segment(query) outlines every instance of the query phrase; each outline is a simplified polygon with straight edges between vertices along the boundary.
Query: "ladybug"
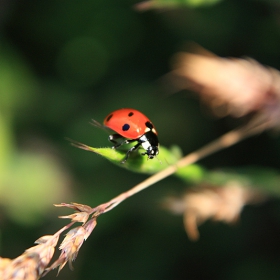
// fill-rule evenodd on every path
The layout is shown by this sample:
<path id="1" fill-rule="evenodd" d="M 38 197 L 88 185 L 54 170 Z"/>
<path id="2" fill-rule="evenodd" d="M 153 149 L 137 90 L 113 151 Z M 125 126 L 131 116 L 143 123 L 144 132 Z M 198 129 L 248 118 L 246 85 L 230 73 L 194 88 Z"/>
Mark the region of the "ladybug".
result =
<path id="1" fill-rule="evenodd" d="M 145 151 L 142 155 L 147 155 L 149 159 L 153 159 L 159 152 L 158 148 L 159 144 L 157 133 L 153 124 L 144 114 L 137 110 L 128 108 L 124 108 L 111 112 L 104 120 L 104 125 L 110 129 L 116 132 L 116 133 L 109 136 L 109 141 L 115 144 L 112 148 L 116 149 L 124 144 L 128 144 L 133 142 L 137 142 L 137 144 L 128 150 L 124 159 L 121 163 L 125 163 L 129 156 L 131 152 L 137 150 L 141 145 Z M 121 142 L 115 140 L 120 138 L 128 138 Z"/>

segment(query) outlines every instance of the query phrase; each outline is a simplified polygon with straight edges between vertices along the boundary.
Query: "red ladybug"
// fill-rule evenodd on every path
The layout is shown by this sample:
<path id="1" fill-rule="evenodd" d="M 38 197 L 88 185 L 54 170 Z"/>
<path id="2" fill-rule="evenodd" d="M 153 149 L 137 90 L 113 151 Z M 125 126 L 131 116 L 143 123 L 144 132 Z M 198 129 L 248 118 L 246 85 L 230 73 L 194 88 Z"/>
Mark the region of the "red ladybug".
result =
<path id="1" fill-rule="evenodd" d="M 149 159 L 153 159 L 159 152 L 158 148 L 159 144 L 157 133 L 151 121 L 143 114 L 137 110 L 128 108 L 125 108 L 114 111 L 107 116 L 104 121 L 104 125 L 117 133 L 109 136 L 109 140 L 115 144 L 112 148 L 116 149 L 124 144 L 128 144 L 133 142 L 137 142 L 137 144 L 128 150 L 124 159 L 122 163 L 126 162 L 130 153 L 138 148 L 142 145 L 143 149 L 146 150 L 142 155 L 148 154 L 147 155 Z M 121 142 L 115 140 L 119 138 L 128 138 Z"/>

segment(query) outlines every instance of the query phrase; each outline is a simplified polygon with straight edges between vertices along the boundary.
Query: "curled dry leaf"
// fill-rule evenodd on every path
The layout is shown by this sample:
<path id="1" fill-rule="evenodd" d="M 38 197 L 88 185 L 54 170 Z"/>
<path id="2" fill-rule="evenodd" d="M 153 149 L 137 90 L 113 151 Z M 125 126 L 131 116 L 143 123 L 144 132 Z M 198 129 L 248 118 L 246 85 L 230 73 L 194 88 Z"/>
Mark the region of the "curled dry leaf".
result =
<path id="1" fill-rule="evenodd" d="M 245 188 L 237 182 L 231 182 L 223 187 L 203 187 L 190 190 L 181 198 L 167 198 L 164 206 L 176 214 L 184 214 L 184 224 L 186 232 L 191 240 L 197 240 L 199 237 L 198 226 L 206 220 L 211 218 L 217 221 L 223 221 L 227 223 L 231 223 L 237 220 L 242 209 L 246 204 L 256 202 L 263 198 L 259 193 L 251 189 Z"/>
<path id="2" fill-rule="evenodd" d="M 280 108 L 280 72 L 275 69 L 264 66 L 252 59 L 244 59 L 222 58 L 214 55 L 204 50 L 200 50 L 199 53 L 179 53 L 175 55 L 173 65 L 174 69 L 169 76 L 176 85 L 181 89 L 190 89 L 200 94 L 202 100 L 206 102 L 218 116 L 230 115 L 238 117 L 254 112 L 260 112 L 279 124 Z"/>

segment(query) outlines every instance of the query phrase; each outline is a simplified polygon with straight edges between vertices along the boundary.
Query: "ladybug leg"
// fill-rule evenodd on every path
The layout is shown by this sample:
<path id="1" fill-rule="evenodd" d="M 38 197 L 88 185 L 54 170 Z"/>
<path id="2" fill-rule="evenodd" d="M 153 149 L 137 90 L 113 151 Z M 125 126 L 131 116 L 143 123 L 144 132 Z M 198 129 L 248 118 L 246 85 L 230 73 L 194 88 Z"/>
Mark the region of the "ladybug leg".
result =
<path id="1" fill-rule="evenodd" d="M 119 134 L 112 134 L 111 136 L 110 134 L 108 140 L 116 145 L 118 145 L 121 144 L 114 139 L 124 138 Z"/>
<path id="2" fill-rule="evenodd" d="M 122 161 L 121 163 L 125 163 L 127 160 L 131 152 L 135 151 L 135 150 L 142 144 L 138 142 L 135 146 L 131 147 L 127 152 L 125 157 Z M 136 141 L 134 140 L 125 140 L 131 142 Z"/>
<path id="3" fill-rule="evenodd" d="M 138 140 L 132 139 L 124 139 L 126 140 L 119 142 L 115 140 L 117 139 L 124 138 L 119 134 L 113 134 L 109 136 L 109 141 L 115 144 L 114 145 L 113 147 L 112 145 L 112 149 L 116 149 L 123 145 L 124 144 L 128 144 L 136 141 Z M 131 147 L 127 152 L 124 158 L 121 162 L 121 163 L 125 163 L 127 160 L 131 152 L 135 151 L 141 144 L 141 142 L 138 142 L 135 146 Z"/>
<path id="4" fill-rule="evenodd" d="M 112 149 L 116 149 L 123 145 L 124 144 L 128 144 L 132 142 L 135 142 L 135 140 L 131 139 L 132 140 L 128 139 L 123 140 L 125 141 L 119 142 L 114 139 L 117 139 L 122 138 L 124 137 L 118 134 L 113 134 L 109 136 L 109 141 L 110 141 L 115 144 L 112 148 Z"/>

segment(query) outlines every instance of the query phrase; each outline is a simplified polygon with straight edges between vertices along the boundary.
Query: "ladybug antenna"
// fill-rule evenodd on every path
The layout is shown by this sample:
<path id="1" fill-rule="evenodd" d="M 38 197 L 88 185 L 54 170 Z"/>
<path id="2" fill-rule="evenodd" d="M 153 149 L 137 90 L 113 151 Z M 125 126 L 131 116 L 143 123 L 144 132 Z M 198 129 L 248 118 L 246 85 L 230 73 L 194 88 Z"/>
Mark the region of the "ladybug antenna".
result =
<path id="1" fill-rule="evenodd" d="M 94 126 L 99 128 L 103 128 L 103 125 L 101 124 L 97 121 L 93 119 L 90 121 L 90 124 Z"/>
<path id="2" fill-rule="evenodd" d="M 95 127 L 99 128 L 103 130 L 107 133 L 110 133 L 110 129 L 108 129 L 108 128 L 97 121 L 93 119 L 89 122 L 89 123 Z"/>

